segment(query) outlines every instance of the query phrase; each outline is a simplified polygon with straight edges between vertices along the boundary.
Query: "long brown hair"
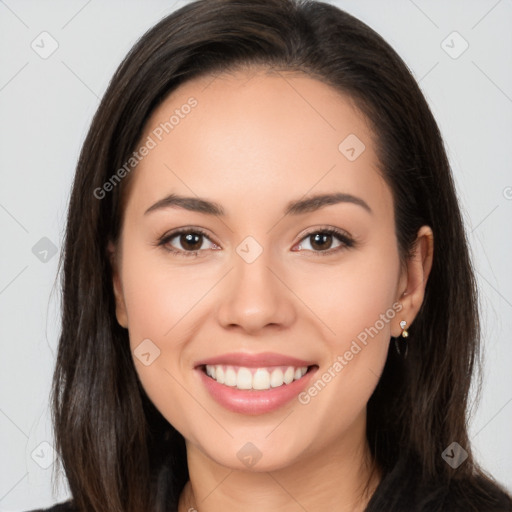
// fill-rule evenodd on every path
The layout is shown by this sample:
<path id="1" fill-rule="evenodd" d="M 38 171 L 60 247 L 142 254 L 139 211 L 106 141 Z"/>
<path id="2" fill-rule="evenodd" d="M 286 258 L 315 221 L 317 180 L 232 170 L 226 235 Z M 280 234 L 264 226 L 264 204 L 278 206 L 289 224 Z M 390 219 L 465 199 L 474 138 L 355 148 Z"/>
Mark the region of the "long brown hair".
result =
<path id="1" fill-rule="evenodd" d="M 170 92 L 193 77 L 258 65 L 306 73 L 351 97 L 374 128 L 381 171 L 393 194 L 398 245 L 402 262 L 408 258 L 419 227 L 426 224 L 433 229 L 435 244 L 434 259 L 422 307 L 412 327 L 407 360 L 400 359 L 391 343 L 384 372 L 368 404 L 367 435 L 374 459 L 388 477 L 373 496 L 367 511 L 402 510 L 400 498 L 413 485 L 434 496 L 454 494 L 461 510 L 487 510 L 493 507 L 492 494 L 498 487 L 473 460 L 466 424 L 469 386 L 479 358 L 479 329 L 476 286 L 454 184 L 440 132 L 425 99 L 408 68 L 388 43 L 361 21 L 331 5 L 319 2 L 294 0 L 197 0 L 172 13 L 143 35 L 117 69 L 95 115 L 80 154 L 70 200 L 62 265 L 62 327 L 52 391 L 54 428 L 57 447 L 77 509 L 86 512 L 129 512 L 174 510 L 188 475 L 184 439 L 152 405 L 138 381 L 129 346 L 128 332 L 116 323 L 111 268 L 106 249 L 109 240 L 118 241 L 123 214 L 122 196 L 131 177 L 127 176 L 99 199 L 97 192 L 127 160 L 136 148 L 148 118 Z M 454 471 L 440 455 L 454 440 L 468 452 L 468 459 Z"/>

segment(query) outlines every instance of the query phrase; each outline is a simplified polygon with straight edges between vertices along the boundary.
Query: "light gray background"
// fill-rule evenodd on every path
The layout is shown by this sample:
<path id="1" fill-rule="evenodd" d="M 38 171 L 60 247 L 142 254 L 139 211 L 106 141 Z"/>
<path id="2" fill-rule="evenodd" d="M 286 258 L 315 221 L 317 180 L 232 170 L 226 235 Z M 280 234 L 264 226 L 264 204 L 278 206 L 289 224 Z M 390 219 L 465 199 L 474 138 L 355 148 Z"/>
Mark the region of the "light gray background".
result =
<path id="1" fill-rule="evenodd" d="M 59 329 L 59 295 L 56 277 L 58 255 L 33 254 L 32 248 L 45 236 L 60 250 L 69 191 L 78 153 L 99 100 L 118 64 L 139 36 L 163 17 L 188 2 L 154 1 L 30 1 L 0 0 L 0 163 L 1 173 L 0 206 L 1 252 L 0 285 L 1 392 L 0 401 L 0 511 L 20 511 L 51 504 L 69 497 L 64 479 L 59 491 L 52 495 L 52 438 L 48 399 Z M 426 96 L 443 133 L 460 196 L 479 281 L 486 360 L 482 398 L 469 427 L 477 456 L 484 466 L 512 491 L 512 380 L 510 366 L 512 359 L 512 275 L 510 268 L 512 249 L 511 227 L 512 212 L 512 0 L 411 1 L 348 0 L 332 2 L 366 22 L 391 43 L 412 70 Z M 44 31 L 49 32 L 59 45 L 54 53 L 44 60 L 31 47 L 32 40 L 47 51 L 51 42 L 37 37 Z M 455 59 L 465 42 L 451 35 L 456 30 L 470 47 Z"/>

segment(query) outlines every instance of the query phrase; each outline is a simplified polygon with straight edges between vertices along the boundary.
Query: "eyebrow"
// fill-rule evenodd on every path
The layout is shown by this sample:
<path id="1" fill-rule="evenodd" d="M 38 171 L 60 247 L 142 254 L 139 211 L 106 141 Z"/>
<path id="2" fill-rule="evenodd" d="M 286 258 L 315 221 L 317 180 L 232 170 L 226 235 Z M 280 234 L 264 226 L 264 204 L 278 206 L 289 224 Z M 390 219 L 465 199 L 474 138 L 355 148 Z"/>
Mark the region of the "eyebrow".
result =
<path id="1" fill-rule="evenodd" d="M 285 215 L 298 215 L 315 211 L 327 206 L 342 203 L 350 203 L 360 206 L 369 213 L 373 215 L 373 212 L 367 203 L 362 199 L 353 195 L 344 193 L 333 193 L 329 194 L 318 194 L 305 199 L 290 201 L 287 205 L 284 211 Z M 191 211 L 201 213 L 208 215 L 225 216 L 225 210 L 221 205 L 215 202 L 196 197 L 188 197 L 175 194 L 171 194 L 156 202 L 145 211 L 144 215 L 157 210 L 168 208 L 182 208 Z"/>

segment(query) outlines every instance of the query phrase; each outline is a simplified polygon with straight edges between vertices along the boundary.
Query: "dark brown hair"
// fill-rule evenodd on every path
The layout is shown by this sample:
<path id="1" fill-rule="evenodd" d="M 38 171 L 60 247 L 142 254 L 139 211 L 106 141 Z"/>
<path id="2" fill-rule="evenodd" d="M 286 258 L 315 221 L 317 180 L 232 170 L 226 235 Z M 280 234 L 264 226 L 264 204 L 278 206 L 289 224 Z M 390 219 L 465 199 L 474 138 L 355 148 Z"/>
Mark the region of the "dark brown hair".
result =
<path id="1" fill-rule="evenodd" d="M 128 512 L 176 510 L 179 495 L 188 477 L 184 439 L 151 404 L 136 375 L 127 333 L 116 321 L 111 268 L 106 248 L 109 240 L 118 241 L 123 213 L 121 198 L 129 180 L 129 175 L 100 199 L 94 193 L 125 163 L 136 148 L 149 116 L 174 89 L 191 78 L 256 66 L 304 73 L 329 85 L 351 98 L 373 126 L 381 171 L 393 194 L 397 238 L 402 262 L 409 255 L 420 226 L 429 225 L 433 229 L 435 245 L 433 264 L 422 306 L 410 331 L 408 358 L 404 361 L 390 348 L 384 372 L 368 404 L 367 435 L 374 459 L 386 476 L 368 505 L 368 511 L 409 510 L 498 510 L 497 497 L 503 490 L 474 462 L 466 425 L 469 386 L 479 357 L 479 330 L 476 287 L 454 184 L 439 129 L 417 84 L 401 58 L 379 35 L 361 21 L 331 5 L 319 2 L 294 0 L 200 0 L 187 5 L 160 21 L 137 42 L 115 73 L 97 111 L 81 151 L 71 195 L 63 259 L 62 327 L 52 391 L 56 443 L 77 509 L 86 512 Z M 454 471 L 440 454 L 455 440 L 469 453 L 468 459 Z M 416 501 L 404 503 L 414 489 Z"/>

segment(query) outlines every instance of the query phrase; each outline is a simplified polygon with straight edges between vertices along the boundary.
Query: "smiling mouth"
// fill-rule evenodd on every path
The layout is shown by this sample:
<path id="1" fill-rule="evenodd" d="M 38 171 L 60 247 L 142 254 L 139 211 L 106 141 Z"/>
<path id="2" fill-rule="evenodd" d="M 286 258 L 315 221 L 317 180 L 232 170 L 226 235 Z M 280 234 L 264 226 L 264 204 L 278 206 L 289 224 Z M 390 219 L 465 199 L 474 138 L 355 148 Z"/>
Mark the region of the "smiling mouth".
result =
<path id="1" fill-rule="evenodd" d="M 207 376 L 218 383 L 228 387 L 235 388 L 241 390 L 250 390 L 259 391 L 282 387 L 301 379 L 309 372 L 319 367 L 317 365 L 305 366 L 282 366 L 260 367 L 248 367 L 218 364 L 216 365 L 202 365 L 200 368 Z"/>

